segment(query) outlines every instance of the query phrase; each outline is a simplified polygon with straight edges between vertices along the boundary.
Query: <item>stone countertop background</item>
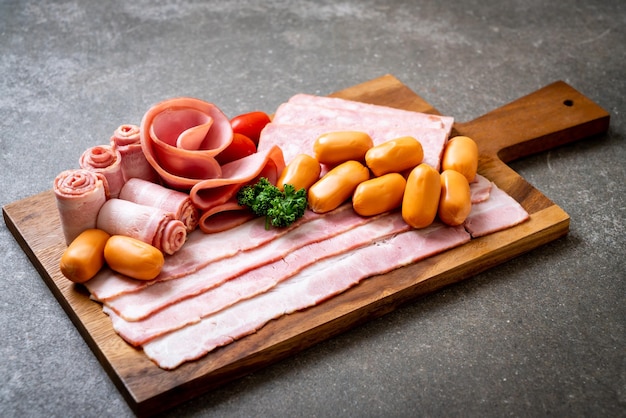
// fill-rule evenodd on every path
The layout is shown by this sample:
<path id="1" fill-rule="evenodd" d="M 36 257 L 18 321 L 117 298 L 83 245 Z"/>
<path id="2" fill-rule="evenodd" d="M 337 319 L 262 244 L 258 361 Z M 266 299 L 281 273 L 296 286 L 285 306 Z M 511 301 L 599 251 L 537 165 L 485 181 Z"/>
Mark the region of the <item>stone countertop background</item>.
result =
<path id="1" fill-rule="evenodd" d="M 458 121 L 467 121 L 560 79 L 567 82 L 611 113 L 610 132 L 511 163 L 512 167 L 571 216 L 569 235 L 461 283 L 447 288 L 171 410 L 165 416 L 555 416 L 626 416 L 626 240 L 625 105 L 626 87 L 626 3 L 617 0 L 513 1 L 477 0 L 259 1 L 62 1 L 0 0 L 0 202 L 1 206 L 51 188 L 52 179 L 63 169 L 75 166 L 83 149 L 107 142 L 113 130 L 122 123 L 138 123 L 149 106 L 165 98 L 188 95 L 216 103 L 229 116 L 257 109 L 270 112 L 296 92 L 324 95 L 390 72 L 440 110 Z M 3 222 L 0 226 L 0 416 L 132 417 L 131 410 Z"/>

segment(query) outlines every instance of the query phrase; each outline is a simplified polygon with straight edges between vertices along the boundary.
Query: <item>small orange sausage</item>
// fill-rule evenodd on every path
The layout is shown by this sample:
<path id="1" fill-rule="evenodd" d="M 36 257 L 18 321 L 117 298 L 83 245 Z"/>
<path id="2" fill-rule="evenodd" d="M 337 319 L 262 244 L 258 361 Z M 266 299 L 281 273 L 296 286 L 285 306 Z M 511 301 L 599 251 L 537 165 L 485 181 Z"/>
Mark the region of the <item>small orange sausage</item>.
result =
<path id="1" fill-rule="evenodd" d="M 320 163 L 332 166 L 351 160 L 359 161 L 363 161 L 366 153 L 369 149 L 373 147 L 373 142 L 370 136 L 366 132 L 352 131 L 338 131 L 323 134 L 317 138 L 313 146 L 313 150 L 316 158 Z"/>
<path id="2" fill-rule="evenodd" d="M 142 280 L 150 280 L 155 278 L 160 272 L 164 263 L 164 256 L 162 252 L 155 247 L 142 241 L 128 236 L 114 235 L 109 238 L 104 249 L 104 258 L 111 269 L 135 279 Z"/>
<path id="3" fill-rule="evenodd" d="M 351 160 L 343 163 L 335 167 L 309 188 L 308 195 L 308 202 L 310 209 L 317 213 L 323 213 L 328 212 L 338 207 L 352 196 L 356 188 L 360 183 L 369 179 L 369 170 L 359 162 Z"/>
<path id="4" fill-rule="evenodd" d="M 406 223 L 415 228 L 424 228 L 432 224 L 437 214 L 441 189 L 441 185 L 440 174 L 433 168 L 425 163 L 421 163 L 411 171 L 408 177 L 402 203 L 402 217 Z"/>
<path id="5" fill-rule="evenodd" d="M 456 226 L 463 223 L 471 211 L 471 196 L 469 183 L 464 175 L 454 170 L 447 170 L 441 173 L 441 193 L 439 202 L 438 213 L 439 219 L 444 223 L 451 226 Z"/>
<path id="6" fill-rule="evenodd" d="M 381 176 L 388 173 L 395 172 L 401 172 L 405 170 L 410 170 L 422 162 L 424 154 L 421 143 L 417 139 L 407 136 L 390 140 L 375 146 L 368 150 L 365 156 L 365 162 L 375 176 Z"/>
<path id="7" fill-rule="evenodd" d="M 444 149 L 441 165 L 441 172 L 449 169 L 457 171 L 464 175 L 469 182 L 473 181 L 476 175 L 478 164 L 478 147 L 475 141 L 466 136 L 456 136 L 449 140 Z"/>
<path id="8" fill-rule="evenodd" d="M 352 199 L 354 211 L 361 216 L 371 216 L 383 213 L 399 207 L 402 203 L 402 199 L 405 191 L 406 181 L 402 175 L 398 173 L 390 173 L 382 176 L 370 179 L 363 182 L 358 185 L 353 195 Z"/>
<path id="9" fill-rule="evenodd" d="M 87 229 L 75 238 L 66 249 L 63 254 L 60 261 L 60 269 L 63 275 L 74 283 L 84 283 L 93 277 L 104 266 L 104 251 L 105 245 L 110 236 L 109 234 L 102 230 L 96 229 Z"/>
<path id="10" fill-rule="evenodd" d="M 318 161 L 313 157 L 306 154 L 299 154 L 292 160 L 282 172 L 276 184 L 276 186 L 282 191 L 285 184 L 292 184 L 297 191 L 303 188 L 308 190 L 319 178 L 321 170 L 321 167 Z"/>

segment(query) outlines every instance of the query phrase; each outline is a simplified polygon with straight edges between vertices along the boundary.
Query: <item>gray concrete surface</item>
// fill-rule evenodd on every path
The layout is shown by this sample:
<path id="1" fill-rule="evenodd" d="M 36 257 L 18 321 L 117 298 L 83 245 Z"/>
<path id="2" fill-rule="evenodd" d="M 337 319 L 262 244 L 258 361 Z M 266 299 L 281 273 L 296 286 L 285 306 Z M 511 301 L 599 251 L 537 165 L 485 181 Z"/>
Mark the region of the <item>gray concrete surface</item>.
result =
<path id="1" fill-rule="evenodd" d="M 626 416 L 625 298 L 626 212 L 625 187 L 626 3 L 617 0 L 421 1 L 380 0 L 187 2 L 174 0 L 150 1 L 64 1 L 0 0 L 0 203 L 4 205 L 48 189 L 60 170 L 74 165 L 83 149 L 105 142 L 120 123 L 139 120 L 149 105 L 167 97 L 191 95 L 217 103 L 229 116 L 258 108 L 270 112 L 295 92 L 326 94 L 390 72 L 445 113 L 465 122 L 557 80 L 564 80 L 612 113 L 609 133 L 514 162 L 512 167 L 572 216 L 570 235 L 456 285 L 445 289 L 170 411 L 164 416 L 433 416 L 528 416 L 609 417 Z M 0 228 L 0 416 L 119 417 L 133 413 L 3 223 Z"/>

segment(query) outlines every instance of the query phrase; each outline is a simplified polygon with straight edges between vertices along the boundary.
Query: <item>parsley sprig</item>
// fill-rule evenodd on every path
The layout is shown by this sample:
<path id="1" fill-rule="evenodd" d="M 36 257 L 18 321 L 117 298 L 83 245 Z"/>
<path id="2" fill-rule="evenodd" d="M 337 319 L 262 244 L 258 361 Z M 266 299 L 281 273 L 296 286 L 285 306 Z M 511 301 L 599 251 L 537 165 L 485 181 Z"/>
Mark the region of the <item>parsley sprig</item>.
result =
<path id="1" fill-rule="evenodd" d="M 265 228 L 269 230 L 271 226 L 280 227 L 285 227 L 290 225 L 304 215 L 307 205 L 307 197 L 305 188 L 296 191 L 293 185 L 289 184 L 284 185 L 283 192 L 266 178 L 262 177 L 254 184 L 245 186 L 240 189 L 237 195 L 238 204 L 247 207 L 257 216 L 265 216 Z"/>

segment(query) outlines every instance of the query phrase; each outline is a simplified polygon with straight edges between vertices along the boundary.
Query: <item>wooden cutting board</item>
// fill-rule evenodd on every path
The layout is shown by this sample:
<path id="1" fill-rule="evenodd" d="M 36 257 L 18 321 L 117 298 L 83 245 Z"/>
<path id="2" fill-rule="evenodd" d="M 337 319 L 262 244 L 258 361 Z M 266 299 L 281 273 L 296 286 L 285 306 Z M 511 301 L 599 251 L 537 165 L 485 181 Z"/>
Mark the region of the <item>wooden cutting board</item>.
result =
<path id="1" fill-rule="evenodd" d="M 566 213 L 507 166 L 506 162 L 563 144 L 605 132 L 609 124 L 609 113 L 563 82 L 556 82 L 470 122 L 454 124 L 454 133 L 470 136 L 479 144 L 480 156 L 479 172 L 520 202 L 531 216 L 529 221 L 511 229 L 473 240 L 465 245 L 412 265 L 366 280 L 342 294 L 313 308 L 272 321 L 257 333 L 215 351 L 198 361 L 187 363 L 172 371 L 164 371 L 152 363 L 142 352 L 125 343 L 113 330 L 110 321 L 99 304 L 91 301 L 85 289 L 66 280 L 58 270 L 59 261 L 65 246 L 52 190 L 3 206 L 3 213 L 6 224 L 136 414 L 149 415 L 176 405 L 358 325 L 388 312 L 422 295 L 466 278 L 567 234 L 570 220 Z M 423 112 L 438 113 L 433 107 L 390 74 L 337 92 L 333 96 Z"/>

